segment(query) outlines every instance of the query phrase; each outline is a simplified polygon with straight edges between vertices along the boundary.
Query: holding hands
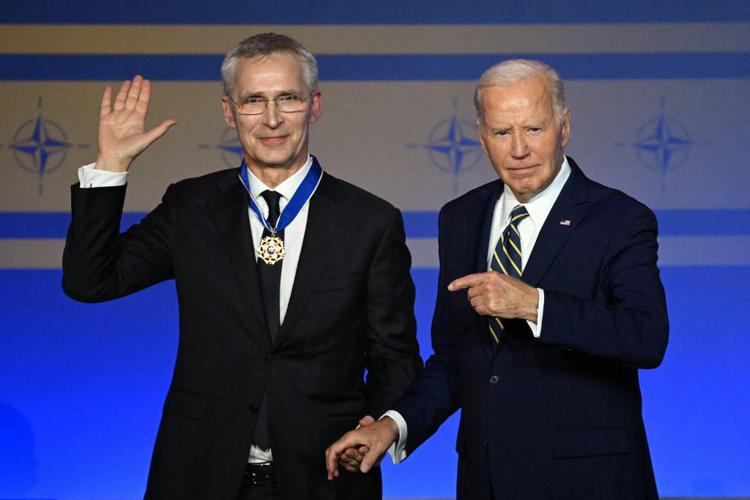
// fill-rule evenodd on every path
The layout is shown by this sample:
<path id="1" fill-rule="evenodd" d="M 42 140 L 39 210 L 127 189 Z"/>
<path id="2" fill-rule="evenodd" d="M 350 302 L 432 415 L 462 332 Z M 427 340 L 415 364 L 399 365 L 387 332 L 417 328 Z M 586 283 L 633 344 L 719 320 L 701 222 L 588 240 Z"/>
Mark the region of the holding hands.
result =
<path id="1" fill-rule="evenodd" d="M 96 169 L 118 172 L 126 172 L 135 158 L 177 122 L 173 119 L 167 119 L 152 129 L 145 131 L 145 120 L 148 110 L 151 93 L 150 81 L 136 75 L 132 81 L 128 80 L 123 82 L 112 105 L 111 101 L 112 89 L 109 85 L 103 91 L 98 132 L 98 152 Z"/>
<path id="2" fill-rule="evenodd" d="M 372 417 L 368 416 L 359 421 L 360 427 L 347 433 L 329 447 L 326 451 L 326 464 L 329 481 L 339 477 L 339 465 L 349 472 L 361 472 L 366 473 L 378 464 L 390 446 L 399 438 L 398 424 L 388 416 L 376 422 Z"/>

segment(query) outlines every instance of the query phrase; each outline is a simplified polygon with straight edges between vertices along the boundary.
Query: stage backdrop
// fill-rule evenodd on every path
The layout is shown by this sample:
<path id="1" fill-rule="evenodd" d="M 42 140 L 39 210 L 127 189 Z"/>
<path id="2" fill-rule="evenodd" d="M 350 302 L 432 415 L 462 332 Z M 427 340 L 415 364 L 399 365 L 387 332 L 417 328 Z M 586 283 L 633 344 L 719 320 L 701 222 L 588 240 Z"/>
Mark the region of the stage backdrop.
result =
<path id="1" fill-rule="evenodd" d="M 153 80 L 152 124 L 173 116 L 179 124 L 135 162 L 129 182 L 124 225 L 128 225 L 153 208 L 170 182 L 239 164 L 241 147 L 221 118 L 219 68 L 224 52 L 247 35 L 274 29 L 295 36 L 319 56 L 324 115 L 312 130 L 311 149 L 331 173 L 373 191 L 403 209 L 413 263 L 422 356 L 430 355 L 429 330 L 437 276 L 436 219 L 441 204 L 495 177 L 475 138 L 472 85 L 487 66 L 510 57 L 536 57 L 556 67 L 565 80 L 573 119 L 572 140 L 568 150 L 589 176 L 637 197 L 656 211 L 660 225 L 659 262 L 668 296 L 672 338 L 662 367 L 641 373 L 645 418 L 660 494 L 671 497 L 750 496 L 748 468 L 750 389 L 747 379 L 750 345 L 747 283 L 750 278 L 750 177 L 748 170 L 750 79 L 750 5 L 747 1 L 601 2 L 554 2 L 474 1 L 355 2 L 105 1 L 7 1 L 0 4 L 0 377 L 0 497 L 106 499 L 139 497 L 143 490 L 153 442 L 175 355 L 178 319 L 173 283 L 166 283 L 114 303 L 84 306 L 62 294 L 60 261 L 69 214 L 69 187 L 76 179 L 76 168 L 95 159 L 97 114 L 102 88 L 138 73 Z M 454 495 L 456 415 L 402 466 L 383 465 L 387 498 L 448 498 Z"/>

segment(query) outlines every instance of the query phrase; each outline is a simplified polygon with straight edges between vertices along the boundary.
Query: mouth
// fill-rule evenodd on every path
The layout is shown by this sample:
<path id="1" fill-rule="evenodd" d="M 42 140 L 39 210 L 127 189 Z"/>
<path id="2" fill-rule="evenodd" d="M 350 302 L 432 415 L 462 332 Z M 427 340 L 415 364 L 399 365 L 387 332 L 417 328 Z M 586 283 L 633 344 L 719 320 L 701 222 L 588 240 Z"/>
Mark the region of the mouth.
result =
<path id="1" fill-rule="evenodd" d="M 519 165 L 506 168 L 513 173 L 522 175 L 528 173 L 532 171 L 540 166 L 539 164 L 532 164 L 528 165 Z"/>
<path id="2" fill-rule="evenodd" d="M 281 144 L 287 139 L 288 135 L 282 135 L 278 136 L 270 136 L 258 137 L 258 140 L 263 144 L 267 146 L 273 146 Z"/>

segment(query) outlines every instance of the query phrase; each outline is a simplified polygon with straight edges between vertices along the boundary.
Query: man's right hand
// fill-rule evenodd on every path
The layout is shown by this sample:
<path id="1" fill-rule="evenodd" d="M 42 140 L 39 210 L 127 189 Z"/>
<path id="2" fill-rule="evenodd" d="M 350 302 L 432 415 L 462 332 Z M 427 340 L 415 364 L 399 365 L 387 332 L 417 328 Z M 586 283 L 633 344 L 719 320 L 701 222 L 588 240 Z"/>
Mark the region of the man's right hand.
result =
<path id="1" fill-rule="evenodd" d="M 366 473 L 374 466 L 378 464 L 390 446 L 398 440 L 399 435 L 398 426 L 394 420 L 389 417 L 384 418 L 370 425 L 364 426 L 347 433 L 329 447 L 326 451 L 326 464 L 329 480 L 333 480 L 339 476 L 338 466 L 343 454 L 351 448 L 359 449 L 366 452 L 361 462 L 360 471 Z"/>
<path id="2" fill-rule="evenodd" d="M 110 86 L 105 87 L 102 99 L 98 133 L 98 153 L 96 165 L 96 169 L 117 172 L 126 172 L 134 159 L 177 122 L 173 119 L 167 119 L 148 131 L 144 131 L 150 98 L 150 82 L 137 75 L 131 81 L 125 80 L 119 90 L 112 105 L 111 100 L 112 90 Z"/>

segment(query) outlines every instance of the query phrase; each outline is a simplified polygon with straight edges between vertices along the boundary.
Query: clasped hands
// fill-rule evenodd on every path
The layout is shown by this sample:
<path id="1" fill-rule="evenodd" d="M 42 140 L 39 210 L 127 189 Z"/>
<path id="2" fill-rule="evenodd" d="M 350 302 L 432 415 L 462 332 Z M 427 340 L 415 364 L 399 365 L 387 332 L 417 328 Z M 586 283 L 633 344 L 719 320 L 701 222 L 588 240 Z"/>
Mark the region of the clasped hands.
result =
<path id="1" fill-rule="evenodd" d="M 390 446 L 398 440 L 399 434 L 398 426 L 394 420 L 387 416 L 376 422 L 368 415 L 359 421 L 359 427 L 345 434 L 327 449 L 325 454 L 328 479 L 332 480 L 339 477 L 339 465 L 349 472 L 355 473 L 360 472 L 366 473 L 378 464 Z"/>
<path id="2" fill-rule="evenodd" d="M 474 310 L 480 315 L 504 318 L 518 318 L 536 322 L 539 297 L 537 289 L 519 280 L 497 272 L 489 272 L 471 274 L 452 281 L 448 286 L 448 290 L 452 292 L 467 290 L 467 297 Z M 326 450 L 326 466 L 329 481 L 339 477 L 339 465 L 349 472 L 367 472 L 377 465 L 391 445 L 399 440 L 398 426 L 394 420 L 387 416 L 376 422 L 369 415 L 360 420 L 358 428 L 347 433 Z"/>

